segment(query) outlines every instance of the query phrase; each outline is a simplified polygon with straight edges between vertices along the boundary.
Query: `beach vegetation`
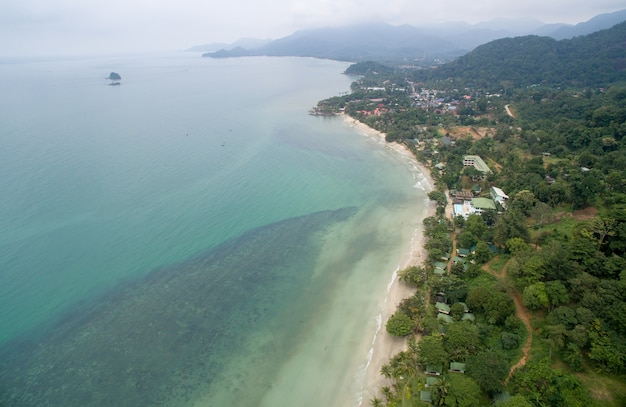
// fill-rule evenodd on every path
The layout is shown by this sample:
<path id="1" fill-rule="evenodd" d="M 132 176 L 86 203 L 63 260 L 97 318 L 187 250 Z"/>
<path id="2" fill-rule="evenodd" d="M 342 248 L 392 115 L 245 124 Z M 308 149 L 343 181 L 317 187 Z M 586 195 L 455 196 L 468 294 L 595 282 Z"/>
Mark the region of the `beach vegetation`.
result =
<path id="1" fill-rule="evenodd" d="M 396 336 L 406 336 L 412 333 L 415 328 L 415 324 L 413 322 L 410 317 L 400 310 L 398 310 L 390 317 L 386 324 L 386 329 L 389 334 Z"/>

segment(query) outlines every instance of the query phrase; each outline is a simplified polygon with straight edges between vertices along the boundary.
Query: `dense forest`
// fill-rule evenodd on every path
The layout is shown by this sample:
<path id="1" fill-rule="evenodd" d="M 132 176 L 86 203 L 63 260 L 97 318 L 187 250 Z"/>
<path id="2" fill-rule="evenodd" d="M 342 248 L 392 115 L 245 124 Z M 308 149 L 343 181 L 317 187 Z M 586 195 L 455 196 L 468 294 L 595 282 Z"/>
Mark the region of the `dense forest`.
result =
<path id="1" fill-rule="evenodd" d="M 620 80 L 626 80 L 626 22 L 617 25 L 610 29 L 571 39 L 557 41 L 548 37 L 528 36 L 496 40 L 478 47 L 473 51 L 438 69 L 426 72 L 422 71 L 415 78 L 453 78 L 469 85 L 477 86 L 490 90 L 500 90 L 503 86 L 502 81 L 507 81 L 509 86 L 522 87 L 535 85 L 589 87 L 605 86 Z"/>
<path id="2" fill-rule="evenodd" d="M 352 84 L 352 93 L 319 102 L 315 112 L 347 114 L 387 134 L 387 140 L 403 143 L 431 170 L 437 188 L 428 195 L 437 203 L 437 216 L 425 219 L 427 260 L 400 272 L 403 281 L 417 288 L 413 296 L 404 300 L 386 325 L 390 334 L 408 337 L 408 349 L 397 355 L 380 371 L 389 384 L 370 400 L 374 406 L 413 406 L 429 404 L 452 406 L 626 406 L 626 122 L 626 23 L 583 37 L 560 41 L 539 37 L 523 37 L 493 41 L 454 62 L 431 70 L 408 70 L 385 68 L 374 63 L 358 64 L 349 71 L 363 76 Z M 450 216 L 451 200 L 462 202 L 464 196 L 489 198 L 491 186 L 501 188 L 510 197 L 505 205 L 467 216 Z M 464 164 L 464 155 L 480 155 L 491 170 L 486 174 Z"/>

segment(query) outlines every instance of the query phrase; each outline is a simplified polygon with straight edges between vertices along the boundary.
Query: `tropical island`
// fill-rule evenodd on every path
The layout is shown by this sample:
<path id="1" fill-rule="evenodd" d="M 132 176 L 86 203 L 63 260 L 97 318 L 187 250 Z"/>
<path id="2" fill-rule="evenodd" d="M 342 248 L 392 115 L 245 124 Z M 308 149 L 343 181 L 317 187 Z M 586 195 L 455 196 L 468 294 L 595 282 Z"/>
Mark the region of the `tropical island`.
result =
<path id="1" fill-rule="evenodd" d="M 406 347 L 379 370 L 385 382 L 369 399 L 371 406 L 419 406 L 423 405 L 524 407 L 531 406 L 626 406 L 626 121 L 626 22 L 609 29 L 567 40 L 530 36 L 495 40 L 451 62 L 432 69 L 418 69 L 369 61 L 355 64 L 346 73 L 361 76 L 351 85 L 351 93 L 323 100 L 311 112 L 320 115 L 343 114 L 385 134 L 387 141 L 405 145 L 430 171 L 437 187 L 428 196 L 437 205 L 436 215 L 424 219 L 426 259 L 399 272 L 401 280 L 415 289 L 385 324 L 389 334 L 406 338 Z"/>

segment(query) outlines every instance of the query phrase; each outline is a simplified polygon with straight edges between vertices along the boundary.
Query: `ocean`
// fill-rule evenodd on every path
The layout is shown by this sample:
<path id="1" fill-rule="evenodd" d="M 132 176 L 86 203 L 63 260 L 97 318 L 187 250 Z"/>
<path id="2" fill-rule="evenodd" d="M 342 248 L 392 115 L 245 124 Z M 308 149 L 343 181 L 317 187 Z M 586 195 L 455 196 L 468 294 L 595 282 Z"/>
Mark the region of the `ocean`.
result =
<path id="1" fill-rule="evenodd" d="M 365 404 L 364 374 L 371 358 L 372 340 L 384 328 L 380 310 L 395 274 L 419 228 L 427 203 L 425 178 L 414 163 L 339 117 L 315 117 L 307 114 L 318 100 L 348 91 L 353 78 L 342 74 L 348 63 L 306 58 L 243 58 L 218 60 L 182 53 L 0 61 L 0 143 L 0 406 L 340 406 Z M 106 78 L 113 70 L 123 77 L 119 86 L 110 86 Z"/>

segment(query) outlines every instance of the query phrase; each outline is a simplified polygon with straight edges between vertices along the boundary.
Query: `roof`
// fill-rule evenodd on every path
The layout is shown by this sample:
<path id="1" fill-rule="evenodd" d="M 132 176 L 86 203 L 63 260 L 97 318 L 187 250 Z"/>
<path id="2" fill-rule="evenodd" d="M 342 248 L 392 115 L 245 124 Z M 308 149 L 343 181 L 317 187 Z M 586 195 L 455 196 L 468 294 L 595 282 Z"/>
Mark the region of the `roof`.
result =
<path id="1" fill-rule="evenodd" d="M 420 392 L 420 401 L 425 402 L 432 403 L 432 400 L 431 391 L 423 390 L 421 391 Z"/>
<path id="2" fill-rule="evenodd" d="M 469 313 L 465 313 L 462 317 L 461 320 L 475 321 L 475 317 L 474 314 L 467 312 Z"/>
<path id="3" fill-rule="evenodd" d="M 449 313 L 450 309 L 450 306 L 447 304 L 440 302 L 436 302 L 435 306 L 439 312 L 448 313 Z"/>
<path id="4" fill-rule="evenodd" d="M 466 248 L 457 248 L 457 253 L 461 256 L 468 256 L 470 254 L 470 250 Z"/>
<path id="5" fill-rule="evenodd" d="M 437 316 L 437 319 L 440 320 L 444 321 L 446 323 L 450 323 L 454 321 L 452 317 L 449 315 L 443 313 L 439 313 Z"/>
<path id="6" fill-rule="evenodd" d="M 505 194 L 502 189 L 498 188 L 499 187 L 492 186 L 490 192 L 492 192 L 497 196 L 509 199 L 508 195 Z"/>
<path id="7" fill-rule="evenodd" d="M 449 370 L 452 371 L 461 372 L 465 372 L 466 365 L 465 363 L 453 362 L 452 362 L 451 361 Z"/>
<path id="8" fill-rule="evenodd" d="M 426 378 L 426 386 L 432 386 L 437 385 L 438 381 L 439 383 L 439 378 L 430 376 Z"/>
<path id="9" fill-rule="evenodd" d="M 488 165 L 484 162 L 480 156 L 476 155 L 465 155 L 463 158 L 464 161 L 471 161 L 474 167 L 477 170 L 484 173 L 490 173 L 492 172 Z"/>
<path id="10" fill-rule="evenodd" d="M 442 372 L 442 365 L 427 365 L 425 371 L 426 374 L 431 374 L 440 375 Z"/>
<path id="11" fill-rule="evenodd" d="M 442 262 L 435 262 L 434 265 L 435 268 L 445 269 L 446 268 L 446 264 Z"/>
<path id="12" fill-rule="evenodd" d="M 493 200 L 488 198 L 477 197 L 472 199 L 472 205 L 476 208 L 486 210 L 490 209 L 495 210 L 497 209 Z"/>

